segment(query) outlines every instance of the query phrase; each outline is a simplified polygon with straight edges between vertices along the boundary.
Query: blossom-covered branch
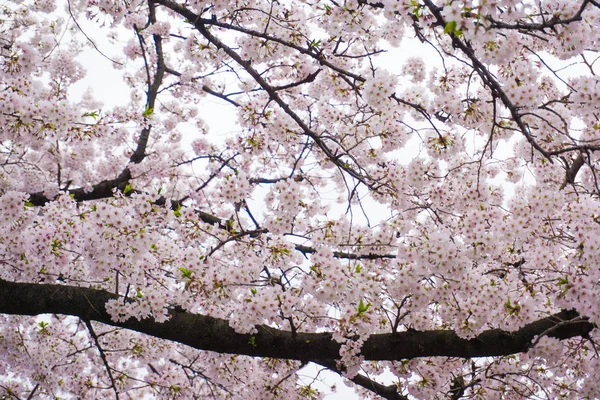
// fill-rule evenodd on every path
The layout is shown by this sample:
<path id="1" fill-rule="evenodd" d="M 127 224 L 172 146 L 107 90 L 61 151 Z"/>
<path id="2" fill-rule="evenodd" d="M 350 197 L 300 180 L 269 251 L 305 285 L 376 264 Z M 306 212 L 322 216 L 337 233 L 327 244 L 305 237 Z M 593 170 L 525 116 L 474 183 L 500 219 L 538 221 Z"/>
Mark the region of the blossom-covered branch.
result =
<path id="1" fill-rule="evenodd" d="M 0 371 L 0 398 L 258 398 L 314 399 L 326 396 L 333 384 L 323 381 L 322 367 L 339 375 L 362 397 L 377 395 L 387 399 L 493 397 L 597 398 L 600 360 L 597 352 L 600 285 L 600 176 L 599 3 L 594 0 L 486 0 L 211 1 L 135 0 L 120 2 L 70 0 L 63 11 L 60 1 L 10 1 L 0 4 Z"/>
<path id="2" fill-rule="evenodd" d="M 135 300 L 122 298 L 106 291 L 63 285 L 6 282 L 2 280 L 0 284 L 0 313 L 23 315 L 60 314 L 78 317 L 85 321 L 95 321 L 132 330 L 152 336 L 177 342 L 201 350 L 261 357 L 289 359 L 304 361 L 334 360 L 339 358 L 340 344 L 334 340 L 332 333 L 326 332 L 319 333 L 293 332 L 273 328 L 265 325 L 257 326 L 255 333 L 241 334 L 236 332 L 227 320 L 189 312 L 177 308 L 168 310 L 168 320 L 159 323 L 151 318 L 115 321 L 104 307 L 109 301 L 130 302 Z M 509 355 L 525 352 L 532 347 L 534 339 L 542 335 L 562 340 L 577 337 L 587 338 L 595 326 L 574 310 L 565 310 L 529 323 L 513 332 L 496 329 L 487 330 L 470 339 L 461 337 L 451 330 L 420 331 L 414 330 L 372 335 L 364 342 L 361 353 L 365 360 L 392 361 L 422 357 L 458 357 L 465 358 Z"/>

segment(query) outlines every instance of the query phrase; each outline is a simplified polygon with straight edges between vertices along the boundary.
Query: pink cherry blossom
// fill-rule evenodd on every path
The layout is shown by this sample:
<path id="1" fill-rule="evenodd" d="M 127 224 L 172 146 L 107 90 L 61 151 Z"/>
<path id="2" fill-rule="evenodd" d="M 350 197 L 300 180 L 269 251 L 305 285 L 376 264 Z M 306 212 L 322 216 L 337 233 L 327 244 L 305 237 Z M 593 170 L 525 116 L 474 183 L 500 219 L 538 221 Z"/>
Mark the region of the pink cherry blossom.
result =
<path id="1" fill-rule="evenodd" d="M 94 0 L 59 2 L 8 1 L 0 5 L 0 381 L 0 398 L 160 398 L 315 399 L 327 397 L 333 382 L 322 382 L 321 368 L 334 372 L 361 398 L 546 398 L 597 398 L 600 259 L 600 190 L 597 154 L 600 149 L 600 103 L 597 55 L 600 9 L 597 2 L 583 0 L 515 1 L 511 0 L 306 2 L 137 0 L 125 2 Z"/>

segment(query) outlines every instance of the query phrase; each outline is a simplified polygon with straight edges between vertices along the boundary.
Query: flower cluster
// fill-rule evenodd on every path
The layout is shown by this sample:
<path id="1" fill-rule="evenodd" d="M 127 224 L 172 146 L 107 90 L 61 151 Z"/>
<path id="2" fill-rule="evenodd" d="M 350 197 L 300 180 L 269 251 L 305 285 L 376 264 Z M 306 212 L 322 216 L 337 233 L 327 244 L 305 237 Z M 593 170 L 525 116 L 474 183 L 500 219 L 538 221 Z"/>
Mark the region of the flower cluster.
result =
<path id="1" fill-rule="evenodd" d="M 598 341 L 600 262 L 599 156 L 600 106 L 598 67 L 593 50 L 600 40 L 600 9 L 594 2 L 567 0 L 532 2 L 505 0 L 338 2 L 228 0 L 173 2 L 70 0 L 67 13 L 48 0 L 0 4 L 0 287 L 25 284 L 20 301 L 0 303 L 0 397 L 21 398 L 317 398 L 325 396 L 302 367 L 326 351 L 347 383 L 358 382 L 371 393 L 393 373 L 398 396 L 500 398 L 544 395 L 548 398 L 598 397 L 598 355 L 589 347 Z M 88 303 L 32 302 L 37 290 L 82 292 L 112 297 L 102 306 L 113 320 L 102 324 L 89 320 Z M 396 348 L 385 361 L 368 353 L 390 333 L 422 340 L 419 359 Z M 454 344 L 466 338 L 481 341 L 500 333 L 510 346 L 476 350 Z M 160 330 L 176 314 L 210 322 L 166 334 Z M 11 315 L 17 303 L 29 317 Z M 120 77 L 115 85 L 99 69 Z M 136 325 L 156 336 L 127 329 Z M 222 335 L 236 340 L 206 341 Z"/>

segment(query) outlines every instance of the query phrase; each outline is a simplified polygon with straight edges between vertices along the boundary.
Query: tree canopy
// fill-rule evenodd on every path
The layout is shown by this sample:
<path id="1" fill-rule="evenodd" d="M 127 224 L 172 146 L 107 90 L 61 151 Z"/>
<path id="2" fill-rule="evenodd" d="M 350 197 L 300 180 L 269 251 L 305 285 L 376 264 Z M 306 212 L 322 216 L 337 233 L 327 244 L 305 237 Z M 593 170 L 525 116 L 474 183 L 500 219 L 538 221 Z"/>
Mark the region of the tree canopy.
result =
<path id="1" fill-rule="evenodd" d="M 337 373 L 363 397 L 445 399 L 596 398 L 600 396 L 600 359 L 596 345 L 600 315 L 600 189 L 597 160 L 600 147 L 600 46 L 600 3 L 594 0 L 396 0 L 263 0 L 209 1 L 187 0 L 4 0 L 0 5 L 0 369 L 0 397 L 9 399 L 160 398 L 317 399 L 323 396 L 313 378 L 301 377 L 308 364 Z M 84 86 L 91 82 L 109 85 L 109 72 L 122 78 L 121 87 L 107 98 Z"/>

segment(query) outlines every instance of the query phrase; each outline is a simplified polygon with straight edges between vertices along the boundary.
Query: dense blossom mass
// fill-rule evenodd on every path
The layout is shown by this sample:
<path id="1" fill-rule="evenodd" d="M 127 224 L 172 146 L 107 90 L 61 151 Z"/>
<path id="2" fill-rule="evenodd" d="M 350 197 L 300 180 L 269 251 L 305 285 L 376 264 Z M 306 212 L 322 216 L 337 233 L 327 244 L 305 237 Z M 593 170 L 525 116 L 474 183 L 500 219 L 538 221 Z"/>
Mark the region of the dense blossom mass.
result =
<path id="1" fill-rule="evenodd" d="M 342 376 L 361 398 L 444 399 L 600 398 L 600 360 L 596 325 L 600 320 L 600 160 L 600 2 L 593 0 L 313 0 L 65 0 L 3 0 L 0 5 L 0 393 L 2 399 L 201 399 L 318 399 L 325 395 L 313 371 L 330 370 Z M 109 75 L 123 80 L 112 98 L 82 88 L 108 85 Z"/>

